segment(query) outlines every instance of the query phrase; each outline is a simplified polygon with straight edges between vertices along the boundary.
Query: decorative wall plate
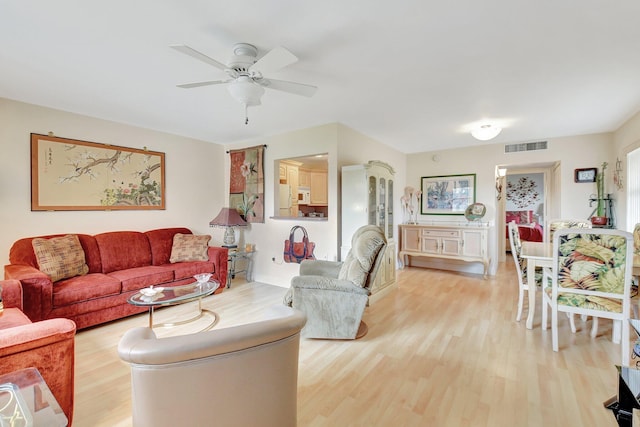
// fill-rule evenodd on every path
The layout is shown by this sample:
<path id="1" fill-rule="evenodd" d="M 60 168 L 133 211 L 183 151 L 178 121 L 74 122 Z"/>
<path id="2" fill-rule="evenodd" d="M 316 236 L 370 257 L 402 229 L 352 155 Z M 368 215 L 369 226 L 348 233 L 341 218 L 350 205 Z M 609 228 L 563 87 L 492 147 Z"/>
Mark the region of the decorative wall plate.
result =
<path id="1" fill-rule="evenodd" d="M 473 203 L 467 207 L 464 214 L 465 218 L 469 221 L 473 221 L 480 220 L 486 213 L 486 206 L 481 203 Z"/>

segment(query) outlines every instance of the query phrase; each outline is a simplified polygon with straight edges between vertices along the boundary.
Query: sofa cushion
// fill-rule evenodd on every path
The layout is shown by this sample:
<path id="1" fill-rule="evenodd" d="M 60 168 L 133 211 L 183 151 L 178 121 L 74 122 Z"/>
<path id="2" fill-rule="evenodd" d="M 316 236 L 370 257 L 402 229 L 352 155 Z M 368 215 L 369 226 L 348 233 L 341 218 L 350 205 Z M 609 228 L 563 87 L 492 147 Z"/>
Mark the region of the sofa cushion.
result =
<path id="1" fill-rule="evenodd" d="M 76 303 L 84 302 L 89 300 L 102 298 L 107 296 L 120 294 L 121 290 L 121 284 L 119 280 L 100 273 L 91 273 L 83 276 L 79 276 L 61 281 L 55 286 L 53 294 L 53 307 L 61 307 Z"/>
<path id="2" fill-rule="evenodd" d="M 51 235 L 23 238 L 16 241 L 10 248 L 9 257 L 10 264 L 23 265 L 27 265 L 38 269 L 38 264 L 32 243 L 34 238 L 46 238 L 61 237 L 65 235 L 58 234 L 56 235 Z M 89 268 L 89 273 L 101 272 L 101 264 L 100 255 L 97 244 L 93 236 L 84 234 L 75 234 L 77 235 L 85 253 L 85 261 Z"/>
<path id="3" fill-rule="evenodd" d="M 122 285 L 122 291 L 123 293 L 144 288 L 153 285 L 157 285 L 167 283 L 174 280 L 174 274 L 172 270 L 165 269 L 161 266 L 146 266 L 112 272 L 107 275 L 120 281 Z"/>
<path id="4" fill-rule="evenodd" d="M 173 240 L 176 233 L 188 234 L 192 234 L 188 228 L 180 227 L 176 227 L 174 228 L 167 228 L 152 230 L 145 232 L 148 238 L 152 254 L 152 265 L 158 266 L 170 263 L 170 258 L 173 244 Z"/>
<path id="5" fill-rule="evenodd" d="M 68 235 L 64 236 L 47 239 L 41 238 L 36 238 L 32 240 L 33 249 L 37 259 L 39 270 L 51 277 L 52 282 L 56 282 L 62 279 L 83 275 L 88 273 L 89 269 L 86 263 L 84 251 L 76 235 Z"/>
<path id="6" fill-rule="evenodd" d="M 116 271 L 132 268 L 151 265 L 151 251 L 148 238 L 144 233 L 132 231 L 118 231 L 99 234 L 95 236 L 101 254 L 102 262 L 102 273 L 107 274 Z"/>
<path id="7" fill-rule="evenodd" d="M 208 243 L 211 239 L 211 235 L 196 235 L 178 233 L 174 235 L 170 261 L 172 263 L 194 261 L 208 261 Z"/>
<path id="8" fill-rule="evenodd" d="M 169 265 L 174 272 L 174 276 L 175 280 L 177 280 L 192 277 L 196 274 L 203 273 L 215 273 L 215 268 L 213 262 L 207 261 L 197 261 L 195 262 L 184 262 L 172 264 Z"/>

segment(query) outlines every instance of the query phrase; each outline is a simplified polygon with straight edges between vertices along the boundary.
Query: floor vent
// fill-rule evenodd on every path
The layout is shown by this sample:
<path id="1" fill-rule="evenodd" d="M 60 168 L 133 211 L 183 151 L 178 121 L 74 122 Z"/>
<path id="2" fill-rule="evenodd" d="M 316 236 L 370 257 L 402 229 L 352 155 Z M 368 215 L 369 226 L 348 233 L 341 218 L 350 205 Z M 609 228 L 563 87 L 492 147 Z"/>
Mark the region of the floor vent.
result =
<path id="1" fill-rule="evenodd" d="M 547 141 L 539 141 L 535 142 L 512 144 L 505 144 L 505 153 L 509 153 L 525 151 L 546 150 L 548 143 Z"/>

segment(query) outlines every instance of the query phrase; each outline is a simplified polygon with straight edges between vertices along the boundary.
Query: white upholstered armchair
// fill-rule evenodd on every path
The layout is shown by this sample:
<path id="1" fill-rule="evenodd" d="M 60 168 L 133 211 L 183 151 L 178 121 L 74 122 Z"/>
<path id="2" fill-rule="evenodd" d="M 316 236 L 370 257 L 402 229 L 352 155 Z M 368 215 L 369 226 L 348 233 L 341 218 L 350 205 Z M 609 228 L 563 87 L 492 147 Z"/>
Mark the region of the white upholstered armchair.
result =
<path id="1" fill-rule="evenodd" d="M 380 228 L 372 225 L 360 227 L 353 235 L 351 248 L 344 262 L 338 262 L 318 260 L 304 260 L 300 266 L 300 275 L 292 278 L 291 287 L 285 298 L 285 303 L 306 313 L 308 320 L 302 332 L 303 337 L 312 338 L 353 339 L 365 335 L 367 326 L 361 321 L 370 294 L 370 290 L 383 257 L 386 244 L 386 240 Z"/>
<path id="2" fill-rule="evenodd" d="M 300 331 L 305 323 L 305 315 L 300 311 L 283 306 L 275 306 L 264 321 L 192 334 L 158 339 L 151 328 L 141 327 L 130 330 L 122 338 L 118 347 L 120 358 L 131 365 L 133 425 L 137 427 L 188 426 L 261 426 L 272 427 L 295 426 L 297 422 L 297 381 Z"/>

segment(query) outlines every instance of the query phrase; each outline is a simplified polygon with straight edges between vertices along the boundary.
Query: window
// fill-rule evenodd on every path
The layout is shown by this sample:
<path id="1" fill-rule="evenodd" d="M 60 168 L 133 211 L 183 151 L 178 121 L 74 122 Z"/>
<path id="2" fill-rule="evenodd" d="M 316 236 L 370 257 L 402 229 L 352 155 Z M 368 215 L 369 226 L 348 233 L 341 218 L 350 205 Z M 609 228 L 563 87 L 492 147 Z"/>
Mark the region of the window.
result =
<path id="1" fill-rule="evenodd" d="M 626 170 L 628 175 L 627 182 L 627 230 L 633 230 L 635 224 L 640 223 L 640 148 L 630 152 L 627 156 L 627 165 Z"/>

